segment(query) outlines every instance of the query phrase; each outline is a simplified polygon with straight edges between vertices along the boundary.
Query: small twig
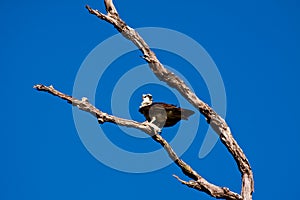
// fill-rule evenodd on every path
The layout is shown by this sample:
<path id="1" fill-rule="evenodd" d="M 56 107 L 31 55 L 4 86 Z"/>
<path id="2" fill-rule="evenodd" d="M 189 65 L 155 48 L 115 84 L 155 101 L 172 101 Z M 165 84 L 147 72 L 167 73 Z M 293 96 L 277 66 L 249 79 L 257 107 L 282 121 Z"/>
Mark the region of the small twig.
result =
<path id="1" fill-rule="evenodd" d="M 242 200 L 242 198 L 239 194 L 233 193 L 227 188 L 225 187 L 220 187 L 213 185 L 204 188 L 203 186 L 204 186 L 208 183 L 206 183 L 201 180 L 195 181 L 196 180 L 185 181 L 180 178 L 176 175 L 173 175 L 176 179 L 184 185 L 185 185 L 191 188 L 196 189 L 200 191 L 203 191 L 218 199 L 222 198 L 232 200 Z"/>

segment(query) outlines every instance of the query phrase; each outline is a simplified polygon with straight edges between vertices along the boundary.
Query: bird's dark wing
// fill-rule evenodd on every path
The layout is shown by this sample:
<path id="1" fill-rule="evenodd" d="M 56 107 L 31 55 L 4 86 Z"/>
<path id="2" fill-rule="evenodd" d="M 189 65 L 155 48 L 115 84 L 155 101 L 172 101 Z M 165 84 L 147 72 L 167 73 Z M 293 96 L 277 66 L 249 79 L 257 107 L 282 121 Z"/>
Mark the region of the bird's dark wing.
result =
<path id="1" fill-rule="evenodd" d="M 176 106 L 172 104 L 168 104 L 160 102 L 156 102 L 151 105 L 158 105 L 163 108 L 164 108 L 168 116 L 168 118 L 180 118 L 186 120 L 192 115 L 196 112 L 193 111 L 188 109 L 184 109 Z"/>
<path id="2" fill-rule="evenodd" d="M 172 104 L 168 104 L 160 102 L 155 102 L 148 106 L 144 106 L 139 109 L 140 114 L 141 113 L 145 116 L 146 120 L 150 122 L 155 116 L 155 119 L 154 124 L 155 124 L 160 127 L 164 126 L 165 127 L 173 126 L 174 125 L 182 119 L 187 120 L 189 116 L 191 116 L 195 112 L 187 109 L 183 109 Z"/>
<path id="3" fill-rule="evenodd" d="M 164 103 L 154 103 L 148 106 L 144 106 L 140 108 L 139 107 L 139 112 L 143 114 L 145 114 L 149 113 L 150 107 L 151 109 L 151 111 L 160 112 L 165 112 L 166 110 L 166 109 L 163 104 Z M 169 104 L 164 104 L 167 105 L 171 105 Z"/>
<path id="4" fill-rule="evenodd" d="M 175 109 L 178 107 L 176 105 L 164 103 L 162 102 L 154 102 L 156 103 L 151 104 L 155 106 L 164 108 L 166 111 Z"/>

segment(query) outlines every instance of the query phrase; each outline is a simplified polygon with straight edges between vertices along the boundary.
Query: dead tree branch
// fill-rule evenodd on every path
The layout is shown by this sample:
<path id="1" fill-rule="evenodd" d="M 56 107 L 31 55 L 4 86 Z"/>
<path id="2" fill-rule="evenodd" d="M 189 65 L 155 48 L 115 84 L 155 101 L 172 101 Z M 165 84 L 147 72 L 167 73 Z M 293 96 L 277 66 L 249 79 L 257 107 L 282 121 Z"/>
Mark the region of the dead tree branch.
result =
<path id="1" fill-rule="evenodd" d="M 112 1 L 113 0 L 104 0 L 105 3 L 107 14 L 104 14 L 87 6 L 86 7 L 91 14 L 95 15 L 99 18 L 106 21 L 111 24 L 126 38 L 133 42 L 143 54 L 143 58 L 147 62 L 154 73 L 160 80 L 165 82 L 170 86 L 176 89 L 196 108 L 205 116 L 207 121 L 220 137 L 222 142 L 234 158 L 242 175 L 242 188 L 241 195 L 235 193 L 224 187 L 220 187 L 210 183 L 202 177 L 186 163 L 178 157 L 166 140 L 156 133 L 154 129 L 146 123 L 141 123 L 131 120 L 119 118 L 105 113 L 98 109 L 88 102 L 87 98 L 83 98 L 80 100 L 68 95 L 66 95 L 58 91 L 51 86 L 37 85 L 33 87 L 39 91 L 44 91 L 61 98 L 74 106 L 95 116 L 100 124 L 107 122 L 138 129 L 148 134 L 165 149 L 170 157 L 178 167 L 180 167 L 184 174 L 194 180 L 185 181 L 174 175 L 181 183 L 187 185 L 187 186 L 204 192 L 216 198 L 231 199 L 238 199 L 251 200 L 254 187 L 253 174 L 249 163 L 245 155 L 242 150 L 234 139 L 229 128 L 224 119 L 223 119 L 211 108 L 205 103 L 197 97 L 181 79 L 173 73 L 166 69 L 159 61 L 154 53 L 140 35 L 133 29 L 126 24 L 120 17 Z"/>
<path id="2" fill-rule="evenodd" d="M 107 15 L 93 9 L 87 5 L 86 7 L 90 13 L 111 24 L 126 38 L 133 42 L 143 54 L 143 58 L 149 65 L 149 66 L 154 73 L 160 80 L 166 82 L 169 86 L 178 90 L 181 94 L 186 99 L 205 116 L 207 121 L 219 136 L 222 142 L 234 158 L 237 164 L 239 170 L 242 176 L 242 186 L 241 195 L 244 200 L 251 200 L 254 189 L 253 173 L 248 160 L 242 150 L 233 137 L 230 129 L 224 119 L 215 112 L 212 108 L 197 97 L 181 79 L 162 65 L 154 53 L 140 35 L 133 29 L 126 24 L 120 17 L 112 1 L 113 0 L 105 0 L 104 2 L 106 7 Z M 195 184 L 185 184 L 188 186 L 198 189 L 199 188 L 192 186 Z M 199 181 L 194 179 L 197 183 Z"/>
<path id="3" fill-rule="evenodd" d="M 62 99 L 75 106 L 82 110 L 91 114 L 97 118 L 99 124 L 102 124 L 106 122 L 117 124 L 123 126 L 134 128 L 138 129 L 146 133 L 151 136 L 153 140 L 157 142 L 165 149 L 169 156 L 174 162 L 177 166 L 181 168 L 182 172 L 194 180 L 187 182 L 183 181 L 174 175 L 180 182 L 192 188 L 205 192 L 210 195 L 216 198 L 220 198 L 233 200 L 242 199 L 242 198 L 239 194 L 232 192 L 227 188 L 223 187 L 220 187 L 210 183 L 202 177 L 187 164 L 183 160 L 179 158 L 170 145 L 161 135 L 157 134 L 153 128 L 147 123 L 142 123 L 131 120 L 116 117 L 103 112 L 91 104 L 88 99 L 84 97 L 80 100 L 71 96 L 65 94 L 57 90 L 52 86 L 47 86 L 38 84 L 33 87 L 39 91 L 47 92 Z"/>

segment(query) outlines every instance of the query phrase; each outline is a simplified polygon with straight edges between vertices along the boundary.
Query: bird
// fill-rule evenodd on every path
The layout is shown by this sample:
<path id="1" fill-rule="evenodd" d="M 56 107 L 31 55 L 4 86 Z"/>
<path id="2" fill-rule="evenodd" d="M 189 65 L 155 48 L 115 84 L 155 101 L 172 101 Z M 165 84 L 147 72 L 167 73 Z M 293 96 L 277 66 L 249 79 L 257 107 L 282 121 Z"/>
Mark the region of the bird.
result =
<path id="1" fill-rule="evenodd" d="M 194 114 L 194 111 L 186 109 L 181 108 L 174 105 L 161 102 L 153 102 L 153 99 L 151 94 L 143 94 L 142 97 L 143 100 L 139 108 L 139 112 L 144 115 L 146 119 L 150 124 L 151 125 L 155 125 L 155 127 L 151 126 L 154 128 L 160 132 L 161 132 L 161 128 L 174 126 L 176 124 L 181 120 L 188 120 L 189 117 Z"/>

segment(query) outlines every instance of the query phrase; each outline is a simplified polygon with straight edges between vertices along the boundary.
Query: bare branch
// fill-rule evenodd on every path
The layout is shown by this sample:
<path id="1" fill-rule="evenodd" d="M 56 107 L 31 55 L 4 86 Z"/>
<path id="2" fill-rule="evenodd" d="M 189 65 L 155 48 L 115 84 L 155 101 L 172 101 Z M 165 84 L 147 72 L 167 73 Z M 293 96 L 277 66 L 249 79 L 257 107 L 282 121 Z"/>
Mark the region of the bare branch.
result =
<path id="1" fill-rule="evenodd" d="M 69 103 L 77 107 L 81 110 L 85 111 L 91 114 L 97 118 L 99 124 L 103 124 L 104 122 L 108 122 L 132 128 L 135 128 L 140 130 L 143 131 L 151 136 L 155 134 L 151 128 L 151 127 L 144 123 L 140 123 L 132 120 L 128 120 L 116 117 L 103 112 L 91 104 L 89 103 L 88 98 L 84 97 L 80 100 L 71 96 L 65 94 L 57 90 L 51 85 L 52 86 L 47 86 L 39 84 L 38 84 L 33 87 L 39 91 L 42 91 L 47 92 L 53 95 L 65 100 Z"/>
<path id="2" fill-rule="evenodd" d="M 214 197 L 218 198 L 229 199 L 243 199 L 240 195 L 230 191 L 228 188 L 220 187 L 210 183 L 202 177 L 187 164 L 183 160 L 179 158 L 170 145 L 160 134 L 156 134 L 155 130 L 147 123 L 142 123 L 131 120 L 116 117 L 112 115 L 105 113 L 98 109 L 89 102 L 85 96 L 80 100 L 71 96 L 65 94 L 57 90 L 52 86 L 47 86 L 38 84 L 33 87 L 37 90 L 47 92 L 62 99 L 84 111 L 89 113 L 96 117 L 98 121 L 98 123 L 102 124 L 106 122 L 117 124 L 123 126 L 134 128 L 138 129 L 146 133 L 151 136 L 153 140 L 157 142 L 165 149 L 169 156 L 174 162 L 178 167 L 180 167 L 183 173 L 194 180 L 188 182 L 180 181 L 184 184 L 188 186 L 207 193 Z"/>
<path id="3" fill-rule="evenodd" d="M 216 113 L 210 106 L 205 103 L 195 95 L 185 83 L 180 78 L 170 71 L 165 68 L 160 62 L 157 58 L 155 54 L 149 47 L 143 39 L 135 30 L 130 27 L 117 15 L 113 15 L 113 13 L 117 13 L 116 9 L 113 5 L 112 0 L 105 0 L 106 8 L 112 8 L 116 12 L 111 12 L 110 9 L 108 11 L 108 15 L 103 14 L 97 10 L 95 10 L 86 5 L 86 7 L 91 14 L 95 15 L 99 18 L 106 21 L 114 26 L 125 37 L 134 43 L 137 47 L 143 53 L 143 57 L 156 76 L 162 81 L 166 82 L 169 86 L 174 88 L 178 90 L 181 94 L 186 99 L 205 116 L 207 121 L 220 137 L 222 142 L 234 158 L 238 166 L 239 170 L 242 175 L 242 189 L 241 193 L 244 200 L 252 200 L 252 194 L 254 190 L 254 183 L 252 170 L 250 166 L 249 162 L 242 150 L 239 146 L 235 140 L 232 135 L 229 127 L 223 118 Z"/>
<path id="4" fill-rule="evenodd" d="M 107 13 L 113 16 L 118 16 L 117 10 L 116 9 L 112 1 L 113 0 L 105 0 L 105 4 Z"/>

